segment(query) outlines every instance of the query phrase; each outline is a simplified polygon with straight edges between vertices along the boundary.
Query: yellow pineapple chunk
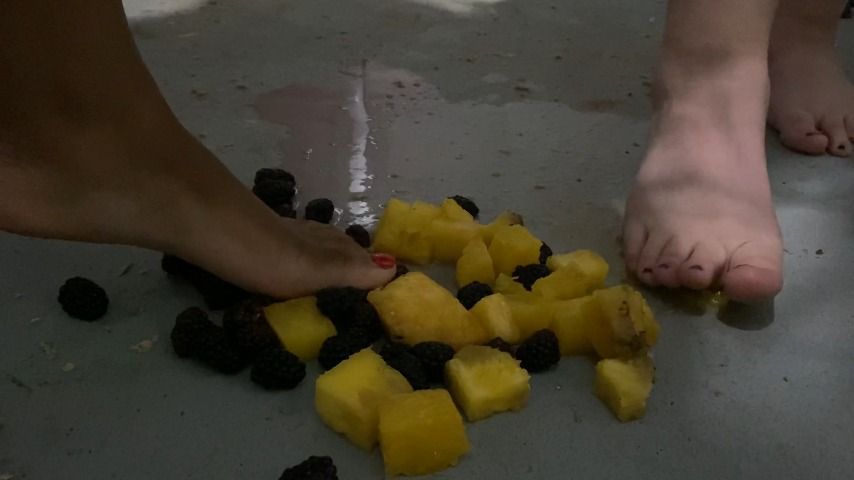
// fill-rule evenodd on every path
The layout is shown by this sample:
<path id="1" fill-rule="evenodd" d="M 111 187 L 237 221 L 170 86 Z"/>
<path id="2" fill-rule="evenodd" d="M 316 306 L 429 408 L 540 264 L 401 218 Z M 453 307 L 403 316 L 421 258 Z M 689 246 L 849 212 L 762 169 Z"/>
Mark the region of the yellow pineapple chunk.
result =
<path id="1" fill-rule="evenodd" d="M 379 412 L 379 439 L 386 471 L 390 476 L 401 475 L 425 475 L 437 472 L 457 464 L 459 460 L 470 448 L 462 418 L 446 390 L 435 389 L 400 394 L 392 396 L 382 403 Z"/>
<path id="2" fill-rule="evenodd" d="M 652 390 L 654 375 L 654 366 L 652 360 L 646 353 L 637 357 L 629 359 L 602 359 L 596 366 L 596 375 L 594 389 L 596 394 L 612 411 L 620 421 L 625 422 L 640 418 L 645 414 L 646 402 Z"/>
<path id="3" fill-rule="evenodd" d="M 498 293 L 502 293 L 506 295 L 530 295 L 529 291 L 525 289 L 523 285 L 516 281 L 509 275 L 501 273 L 495 279 L 493 290 Z"/>
<path id="4" fill-rule="evenodd" d="M 381 289 L 369 292 L 368 299 L 377 310 L 381 319 L 392 337 L 409 345 L 413 345 L 426 341 L 437 341 L 446 343 L 457 349 L 470 344 L 481 344 L 488 340 L 486 330 L 460 302 L 447 290 L 421 272 L 412 272 L 398 278 Z"/>
<path id="5" fill-rule="evenodd" d="M 316 379 L 315 407 L 323 422 L 333 430 L 343 434 L 356 445 L 366 450 L 371 450 L 377 441 L 379 420 L 378 409 L 380 403 L 394 394 L 413 392 L 412 388 L 402 374 L 388 366 L 378 354 L 368 348 L 353 355 Z"/>
<path id="6" fill-rule="evenodd" d="M 530 393 L 529 375 L 510 354 L 490 347 L 478 346 L 468 346 L 459 351 L 446 365 L 446 375 L 450 391 L 469 421 L 476 421 L 500 412 L 521 410 L 526 404 Z"/>
<path id="7" fill-rule="evenodd" d="M 600 312 L 596 317 L 597 321 L 589 325 L 590 339 L 598 355 L 603 358 L 628 358 L 636 356 L 639 352 L 651 347 L 656 343 L 660 327 L 655 319 L 649 306 L 639 292 L 625 284 L 594 292 L 593 297 L 598 305 Z"/>
<path id="8" fill-rule="evenodd" d="M 494 283 L 495 279 L 495 274 L 492 261 L 485 243 L 481 238 L 475 238 L 469 242 L 463 250 L 461 255 L 456 264 L 456 278 L 457 284 L 461 287 L 475 281 L 490 285 Z"/>
<path id="9" fill-rule="evenodd" d="M 519 330 L 520 339 L 525 340 L 537 331 L 548 328 L 552 322 L 555 309 L 559 302 L 545 300 L 527 291 L 526 294 L 518 295 L 505 295 L 505 298 L 511 310 L 513 321 Z"/>
<path id="10" fill-rule="evenodd" d="M 499 337 L 510 343 L 517 343 L 521 341 L 520 332 L 516 324 L 513 320 L 512 311 L 509 305 L 502 294 L 498 293 L 486 297 L 480 300 L 470 311 L 481 323 L 485 328 L 489 338 Z"/>
<path id="11" fill-rule="evenodd" d="M 323 343 L 326 339 L 336 334 L 336 329 L 332 322 L 317 309 L 316 298 L 312 296 L 300 298 L 272 304 L 264 308 L 266 318 L 285 348 L 303 360 L 311 360 L 316 358 Z"/>
<path id="12" fill-rule="evenodd" d="M 514 225 L 497 228 L 489 246 L 489 252 L 492 258 L 496 272 L 511 275 L 517 266 L 538 263 L 542 242 L 531 234 L 526 228 L 520 225 Z"/>
<path id="13" fill-rule="evenodd" d="M 609 271 L 609 266 L 605 259 L 595 252 L 588 250 L 578 250 L 570 253 L 551 256 L 547 261 L 547 265 L 550 270 L 555 271 L 567 268 L 572 268 L 581 273 L 586 280 L 591 291 L 603 287 Z"/>
<path id="14" fill-rule="evenodd" d="M 432 260 L 432 244 L 430 240 L 429 228 L 433 220 L 440 216 L 441 210 L 438 206 L 423 202 L 415 202 L 411 204 L 392 198 L 386 205 L 375 235 L 373 247 L 375 251 L 393 254 L 403 260 L 418 264 L 426 264 Z"/>
<path id="15" fill-rule="evenodd" d="M 593 290 L 582 273 L 572 268 L 565 268 L 552 272 L 547 276 L 536 280 L 532 287 L 532 291 L 536 294 L 548 300 L 567 300 L 584 296 Z"/>
<path id="16" fill-rule="evenodd" d="M 505 211 L 498 216 L 494 221 L 489 224 L 482 227 L 481 233 L 485 243 L 489 245 L 492 241 L 495 234 L 500 228 L 515 225 L 524 225 L 523 218 L 519 214 L 509 211 Z"/>
<path id="17" fill-rule="evenodd" d="M 381 218 L 374 235 L 372 248 L 376 251 L 395 254 L 401 250 L 401 243 L 405 224 L 411 205 L 398 199 L 392 198 L 386 204 Z"/>
<path id="18" fill-rule="evenodd" d="M 597 322 L 600 314 L 598 305 L 591 295 L 558 303 L 555 308 L 554 314 L 550 328 L 554 331 L 558 339 L 562 356 L 579 355 L 587 355 L 595 352 L 590 340 L 589 325 L 593 322 Z"/>
<path id="19" fill-rule="evenodd" d="M 438 262 L 449 263 L 456 262 L 461 256 L 465 248 L 472 240 L 480 238 L 480 227 L 477 223 L 456 221 L 443 218 L 438 218 L 431 223 L 428 232 L 429 240 L 432 247 L 433 259 Z"/>
<path id="20" fill-rule="evenodd" d="M 442 217 L 451 221 L 469 223 L 475 223 L 472 215 L 458 204 L 455 200 L 449 198 L 444 200 L 440 206 Z"/>

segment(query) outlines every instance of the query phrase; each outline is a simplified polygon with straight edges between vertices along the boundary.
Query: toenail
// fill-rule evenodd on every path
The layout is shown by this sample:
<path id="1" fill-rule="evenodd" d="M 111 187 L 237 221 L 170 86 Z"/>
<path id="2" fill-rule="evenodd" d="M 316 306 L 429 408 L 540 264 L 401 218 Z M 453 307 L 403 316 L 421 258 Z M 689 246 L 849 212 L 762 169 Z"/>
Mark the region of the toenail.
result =
<path id="1" fill-rule="evenodd" d="M 669 269 L 669 264 L 662 264 L 658 265 L 659 270 L 660 269 L 664 269 L 665 270 Z"/>
<path id="2" fill-rule="evenodd" d="M 700 265 L 693 265 L 689 268 L 692 270 L 703 271 L 703 267 Z"/>
<path id="3" fill-rule="evenodd" d="M 644 268 L 642 271 L 642 273 L 647 274 L 652 274 L 653 272 L 652 268 Z"/>
<path id="4" fill-rule="evenodd" d="M 385 254 L 373 254 L 372 259 L 375 264 L 381 268 L 386 269 L 390 269 L 395 268 L 396 264 L 395 257 Z"/>
<path id="5" fill-rule="evenodd" d="M 843 145 L 838 145 L 837 148 L 839 150 L 845 150 L 845 146 Z"/>

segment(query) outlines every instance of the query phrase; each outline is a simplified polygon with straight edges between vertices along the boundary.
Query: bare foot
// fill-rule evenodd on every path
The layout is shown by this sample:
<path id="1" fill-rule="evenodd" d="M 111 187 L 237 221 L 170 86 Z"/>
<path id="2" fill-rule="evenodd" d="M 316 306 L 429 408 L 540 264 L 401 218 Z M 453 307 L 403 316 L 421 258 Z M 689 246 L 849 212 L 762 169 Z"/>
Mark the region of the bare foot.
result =
<path id="1" fill-rule="evenodd" d="M 829 154 L 842 157 L 851 156 L 854 136 L 854 87 L 845 75 L 833 45 L 838 15 L 839 2 L 823 0 L 815 3 L 792 0 L 784 0 L 771 37 L 770 60 L 771 93 L 768 123 L 779 132 L 782 143 L 796 151 L 812 155 Z M 821 12 L 822 3 L 830 5 L 825 13 Z"/>
<path id="2" fill-rule="evenodd" d="M 731 299 L 749 301 L 773 297 L 782 287 L 782 242 L 772 202 L 764 152 L 764 122 L 768 83 L 765 61 L 727 65 L 697 74 L 684 75 L 671 71 L 662 72 L 649 148 L 628 198 L 624 228 L 624 253 L 628 270 L 649 286 L 686 287 L 694 289 L 721 288 Z"/>
<path id="3" fill-rule="evenodd" d="M 395 273 L 393 262 L 380 269 L 368 253 L 336 228 L 318 223 L 280 218 L 251 194 L 218 160 L 179 125 L 160 100 L 154 99 L 155 108 L 137 111 L 125 110 L 122 119 L 104 123 L 97 115 L 82 121 L 44 112 L 39 113 L 32 122 L 11 123 L 0 120 L 0 230 L 32 236 L 142 246 L 175 254 L 249 290 L 283 298 L 307 294 L 328 286 L 376 287 L 390 280 Z"/>

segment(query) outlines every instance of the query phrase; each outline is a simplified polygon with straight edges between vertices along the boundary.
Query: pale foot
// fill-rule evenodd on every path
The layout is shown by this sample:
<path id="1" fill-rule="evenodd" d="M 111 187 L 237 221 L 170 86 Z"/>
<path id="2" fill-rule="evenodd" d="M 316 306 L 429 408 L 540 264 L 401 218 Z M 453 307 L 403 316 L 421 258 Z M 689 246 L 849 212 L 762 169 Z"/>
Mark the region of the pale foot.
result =
<path id="1" fill-rule="evenodd" d="M 663 71 L 649 148 L 627 202 L 623 236 L 626 268 L 647 285 L 698 289 L 721 288 L 732 300 L 753 301 L 773 297 L 782 287 L 782 242 L 772 202 L 764 152 L 764 117 L 767 94 L 767 71 L 763 60 L 743 65 L 735 64 L 707 71 L 700 77 L 683 77 L 673 72 Z"/>

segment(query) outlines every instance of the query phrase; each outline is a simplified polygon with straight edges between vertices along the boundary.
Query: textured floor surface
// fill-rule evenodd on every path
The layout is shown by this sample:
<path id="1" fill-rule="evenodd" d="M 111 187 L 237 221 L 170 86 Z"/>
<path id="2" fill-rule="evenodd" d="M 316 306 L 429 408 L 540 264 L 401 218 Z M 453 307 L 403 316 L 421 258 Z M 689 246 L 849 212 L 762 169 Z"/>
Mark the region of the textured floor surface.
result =
<path id="1" fill-rule="evenodd" d="M 556 250 L 596 248 L 618 268 L 617 237 L 622 200 L 645 143 L 649 76 L 663 17 L 663 2 L 536 0 L 444 0 L 152 1 L 128 1 L 141 51 L 178 115 L 245 182 L 258 167 L 283 164 L 301 180 L 301 199 L 327 195 L 342 207 L 341 222 L 372 222 L 389 196 L 433 201 L 459 192 L 477 198 L 487 218 L 508 207 L 524 214 L 527 224 Z M 557 370 L 535 377 L 530 407 L 518 414 L 503 415 L 469 426 L 472 452 L 456 467 L 435 478 L 550 479 L 662 478 L 667 479 L 854 478 L 852 398 L 854 394 L 854 161 L 803 157 L 786 152 L 769 136 L 770 172 L 786 243 L 786 288 L 773 307 L 752 309 L 721 322 L 713 313 L 693 314 L 655 297 L 652 302 L 664 329 L 656 355 L 658 379 L 644 420 L 621 426 L 591 393 L 593 371 L 587 359 L 565 359 Z M 334 456 L 342 479 L 383 478 L 380 454 L 364 454 L 321 425 L 313 411 L 311 380 L 291 393 L 263 393 L 244 377 L 225 378 L 173 356 L 167 337 L 176 312 L 200 300 L 190 289 L 170 282 L 159 269 L 159 255 L 141 250 L 31 240 L 0 235 L 0 478 L 173 479 L 275 479 L 284 467 L 315 453 Z M 113 301 L 108 317 L 88 325 L 65 317 L 55 300 L 58 285 L 72 275 L 87 275 L 105 286 Z M 854 52 L 854 23 L 847 22 L 840 42 Z M 154 347 L 143 354 L 130 347 L 151 339 Z"/>

